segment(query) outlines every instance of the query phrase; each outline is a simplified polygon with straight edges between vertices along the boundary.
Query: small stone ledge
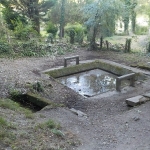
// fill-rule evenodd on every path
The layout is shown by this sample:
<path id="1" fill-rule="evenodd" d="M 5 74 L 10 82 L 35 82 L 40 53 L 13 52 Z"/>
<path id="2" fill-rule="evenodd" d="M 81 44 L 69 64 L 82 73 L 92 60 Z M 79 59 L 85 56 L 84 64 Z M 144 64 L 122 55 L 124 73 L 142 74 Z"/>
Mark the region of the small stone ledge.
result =
<path id="1" fill-rule="evenodd" d="M 72 108 L 69 110 L 78 116 L 81 117 L 86 117 L 87 119 L 87 114 L 83 113 L 82 111 L 74 109 L 75 108 Z"/>
<path id="2" fill-rule="evenodd" d="M 98 60 L 95 60 L 95 61 L 84 63 L 79 64 L 74 66 L 70 66 L 62 68 L 55 69 L 47 71 L 45 71 L 43 72 L 54 78 L 57 78 L 73 74 L 86 71 L 94 69 L 101 69 L 105 71 L 107 71 L 114 74 L 121 76 L 126 74 L 133 73 L 133 71 L 114 64 L 109 63 Z M 146 77 L 144 74 L 137 72 L 136 73 L 136 80 L 141 79 L 143 80 L 147 78 Z"/>
<path id="3" fill-rule="evenodd" d="M 40 95 L 29 92 L 28 93 L 15 95 L 16 96 L 11 97 L 13 100 L 21 103 L 23 102 L 27 102 L 33 104 L 33 105 L 41 108 L 41 109 L 48 105 L 52 106 L 53 108 L 58 107 L 62 107 L 62 105 L 60 104 L 55 103 L 50 100 L 40 96 Z"/>
<path id="4" fill-rule="evenodd" d="M 147 97 L 140 95 L 126 99 L 127 106 L 128 105 L 133 107 L 141 104 L 146 102 L 150 100 L 150 97 Z"/>

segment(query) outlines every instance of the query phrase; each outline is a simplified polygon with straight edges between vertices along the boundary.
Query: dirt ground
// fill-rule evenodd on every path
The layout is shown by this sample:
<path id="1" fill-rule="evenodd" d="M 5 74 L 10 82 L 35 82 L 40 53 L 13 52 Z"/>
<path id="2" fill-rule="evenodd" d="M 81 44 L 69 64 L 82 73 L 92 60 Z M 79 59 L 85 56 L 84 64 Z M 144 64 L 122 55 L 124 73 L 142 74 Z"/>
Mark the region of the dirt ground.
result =
<path id="1" fill-rule="evenodd" d="M 50 118 L 55 120 L 60 123 L 63 128 L 72 134 L 78 139 L 80 144 L 74 144 L 67 149 L 81 150 L 150 150 L 150 101 L 144 104 L 133 108 L 126 105 L 125 100 L 127 98 L 143 94 L 149 92 L 150 88 L 150 80 L 142 81 L 137 81 L 135 88 L 131 87 L 126 87 L 120 92 L 114 91 L 88 98 L 85 98 L 76 93 L 75 92 L 43 74 L 42 71 L 59 66 L 62 66 L 63 64 L 64 57 L 75 55 L 79 55 L 81 61 L 99 59 L 103 59 L 115 62 L 122 65 L 129 66 L 133 64 L 141 62 L 145 63 L 149 62 L 149 57 L 142 55 L 134 54 L 136 53 L 126 54 L 121 52 L 103 51 L 88 51 L 84 48 L 79 48 L 74 51 L 64 55 L 53 57 L 34 58 L 8 59 L 0 59 L 0 98 L 7 97 L 9 89 L 20 88 L 22 92 L 26 92 L 24 85 L 27 83 L 33 83 L 37 81 L 45 80 L 52 85 L 54 89 L 54 93 L 50 93 L 51 100 L 58 103 L 63 103 L 66 107 L 50 108 L 52 107 L 47 106 L 40 111 L 36 112 L 34 122 L 43 122 Z M 23 130 L 25 127 L 33 125 L 33 121 L 24 121 L 24 117 L 18 117 L 15 112 L 13 121 L 18 123 L 20 126 L 20 130 Z M 12 113 L 4 109 L 0 108 L 0 114 L 3 116 L 7 114 L 6 118 L 12 121 L 11 117 L 9 115 Z M 87 115 L 84 116 L 78 116 L 70 111 L 70 108 L 74 108 L 83 112 Z M 35 139 L 35 143 L 31 147 L 19 148 L 22 149 L 34 149 L 34 145 L 38 144 Z M 1 149 L 10 149 L 12 148 L 0 144 Z M 146 75 L 150 73 L 149 71 L 145 71 Z M 47 145 L 50 141 L 46 141 Z M 30 130 L 32 135 L 33 130 Z M 39 150 L 42 148 L 36 148 Z M 48 148 L 43 149 L 48 150 Z M 61 148 L 66 149 L 68 148 Z"/>

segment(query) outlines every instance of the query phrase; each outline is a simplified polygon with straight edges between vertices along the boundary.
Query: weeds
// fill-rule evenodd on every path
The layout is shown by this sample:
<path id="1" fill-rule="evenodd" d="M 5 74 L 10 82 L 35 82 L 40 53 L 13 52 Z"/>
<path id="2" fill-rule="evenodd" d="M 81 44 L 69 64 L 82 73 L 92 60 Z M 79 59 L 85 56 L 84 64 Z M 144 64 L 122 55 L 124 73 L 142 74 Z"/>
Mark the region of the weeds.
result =
<path id="1" fill-rule="evenodd" d="M 0 117 L 0 141 L 2 141 L 6 143 L 10 143 L 12 140 L 16 140 L 15 139 L 14 133 L 13 135 L 9 130 L 10 129 L 14 129 L 14 126 L 10 123 L 9 123 L 2 117 Z"/>
<path id="2" fill-rule="evenodd" d="M 59 130 L 54 128 L 54 129 L 51 130 L 52 133 L 58 136 L 63 137 L 65 135 Z"/>
<path id="3" fill-rule="evenodd" d="M 38 92 L 43 92 L 44 90 L 44 89 L 40 82 L 35 82 L 37 83 L 33 84 L 33 89 L 37 91 Z"/>
<path id="4" fill-rule="evenodd" d="M 37 124 L 39 125 L 35 126 L 35 129 L 40 129 L 38 128 L 45 130 L 46 129 L 50 129 L 50 131 L 54 134 L 58 136 L 62 137 L 65 135 L 61 132 L 63 131 L 58 130 L 60 129 L 60 124 L 56 123 L 54 120 L 50 119 L 47 121 L 48 122 Z"/>
<path id="5" fill-rule="evenodd" d="M 0 107 L 6 109 L 8 109 L 19 112 L 23 112 L 26 118 L 31 119 L 35 118 L 34 117 L 34 115 L 31 110 L 21 107 L 20 104 L 13 101 L 9 99 L 0 99 Z"/>

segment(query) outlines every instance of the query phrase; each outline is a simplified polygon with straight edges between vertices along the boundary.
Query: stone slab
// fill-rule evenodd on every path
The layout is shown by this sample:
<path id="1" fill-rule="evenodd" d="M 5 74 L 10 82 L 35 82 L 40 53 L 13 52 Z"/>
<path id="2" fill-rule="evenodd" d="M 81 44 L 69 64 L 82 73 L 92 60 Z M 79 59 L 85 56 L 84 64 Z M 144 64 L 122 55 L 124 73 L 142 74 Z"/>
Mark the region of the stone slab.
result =
<path id="1" fill-rule="evenodd" d="M 126 99 L 126 101 L 127 105 L 132 106 L 136 106 L 140 104 L 145 103 L 145 102 L 150 100 L 150 98 L 142 96 L 143 95 L 140 95 Z"/>
<path id="2" fill-rule="evenodd" d="M 146 97 L 150 98 L 150 93 L 147 93 L 143 94 L 144 97 Z"/>
<path id="3" fill-rule="evenodd" d="M 87 114 L 84 113 L 79 110 L 77 110 L 73 108 L 72 108 L 69 110 L 80 117 L 87 117 Z"/>

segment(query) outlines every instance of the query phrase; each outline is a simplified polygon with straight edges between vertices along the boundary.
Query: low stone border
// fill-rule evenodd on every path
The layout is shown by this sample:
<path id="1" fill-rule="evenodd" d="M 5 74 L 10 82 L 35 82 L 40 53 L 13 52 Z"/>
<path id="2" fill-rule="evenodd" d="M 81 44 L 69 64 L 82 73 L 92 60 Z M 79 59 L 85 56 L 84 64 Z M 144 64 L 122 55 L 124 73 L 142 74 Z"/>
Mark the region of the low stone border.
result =
<path id="1" fill-rule="evenodd" d="M 130 79 L 130 86 L 133 86 L 134 88 L 135 84 L 135 75 L 137 74 L 134 73 L 130 73 L 132 74 L 127 74 L 116 78 L 116 89 L 117 91 L 121 91 L 121 81 L 125 80 Z"/>
<path id="2" fill-rule="evenodd" d="M 101 69 L 108 72 L 115 74 L 119 76 L 126 75 L 126 74 L 135 73 L 132 70 L 128 69 L 112 64 L 104 62 L 99 60 L 94 60 L 96 61 L 85 63 L 83 63 L 78 65 L 65 67 L 63 68 L 56 68 L 53 70 L 45 71 L 45 73 L 54 78 L 57 78 L 70 75 L 77 73 L 86 71 L 94 69 Z M 138 73 L 136 72 L 135 78 L 136 80 L 140 79 L 142 80 L 146 79 L 146 76 L 143 74 L 138 72 Z"/>
<path id="3" fill-rule="evenodd" d="M 42 109 L 43 108 L 48 105 L 51 105 L 53 108 L 58 107 L 63 105 L 52 102 L 48 99 L 42 97 L 37 94 L 35 94 L 28 92 L 30 93 L 16 95 L 12 97 L 11 98 L 15 101 L 22 103 L 22 101 L 24 101 L 29 102 L 38 107 Z"/>

